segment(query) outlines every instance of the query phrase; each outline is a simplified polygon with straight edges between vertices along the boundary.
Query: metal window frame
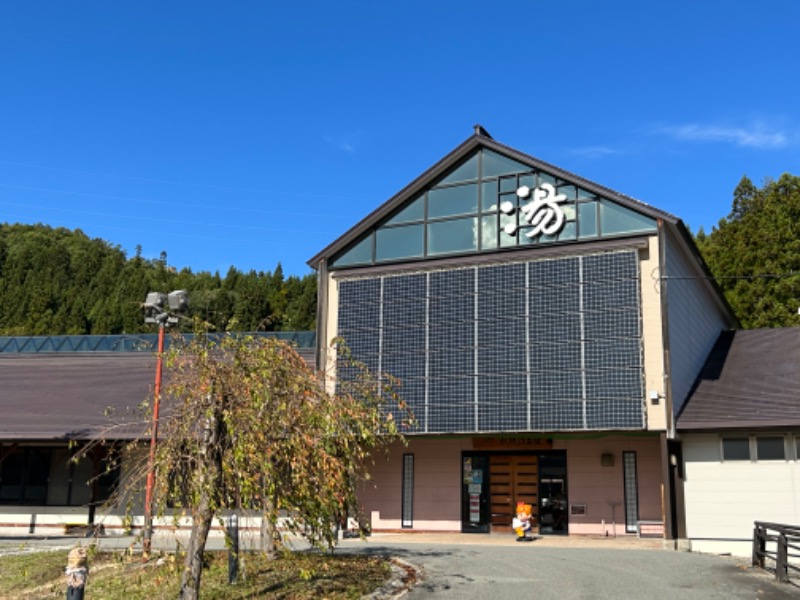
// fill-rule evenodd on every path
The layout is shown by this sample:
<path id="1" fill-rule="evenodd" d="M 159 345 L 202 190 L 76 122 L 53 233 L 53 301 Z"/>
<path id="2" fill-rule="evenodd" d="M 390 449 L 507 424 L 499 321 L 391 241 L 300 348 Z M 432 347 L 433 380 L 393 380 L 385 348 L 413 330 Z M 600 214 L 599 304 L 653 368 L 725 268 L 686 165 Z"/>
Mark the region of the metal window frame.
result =
<path id="1" fill-rule="evenodd" d="M 790 460 L 789 455 L 787 452 L 786 436 L 783 434 L 757 434 L 753 436 L 753 443 L 755 447 L 755 460 L 759 462 L 761 461 L 768 462 L 766 461 L 775 462 L 786 461 Z M 764 439 L 781 439 L 783 443 L 783 456 L 780 458 L 761 458 L 759 451 L 759 441 Z"/>
<path id="2" fill-rule="evenodd" d="M 747 434 L 739 435 L 720 435 L 719 442 L 720 462 L 753 462 L 755 459 L 754 443 L 752 438 L 753 437 Z M 727 458 L 725 455 L 725 440 L 737 440 L 739 439 L 743 439 L 747 440 L 748 457 L 743 459 L 739 458 Z"/>
<path id="3" fill-rule="evenodd" d="M 636 451 L 622 451 L 623 485 L 624 512 L 625 518 L 625 529 L 626 533 L 636 533 L 638 529 L 637 524 L 639 517 L 639 504 L 637 462 Z M 630 509 L 634 510 L 635 514 L 633 519 L 629 519 Z M 632 484 L 633 488 L 629 488 L 629 484 Z M 628 470 L 630 465 L 633 470 Z M 628 494 L 630 490 L 633 494 Z M 632 462 L 628 461 L 632 458 Z"/>
<path id="4" fill-rule="evenodd" d="M 414 453 L 403 453 L 402 470 L 401 513 L 401 528 L 413 528 L 413 507 L 414 485 Z"/>
<path id="5" fill-rule="evenodd" d="M 595 218 L 597 225 L 597 234 L 595 239 L 603 239 L 600 210 L 601 201 L 619 203 L 596 192 L 590 192 L 586 186 L 559 175 L 552 174 L 540 166 L 526 165 L 528 170 L 485 177 L 483 170 L 483 149 L 478 149 L 478 178 L 438 185 L 430 185 L 422 190 L 419 195 L 409 201 L 423 198 L 423 218 L 395 224 L 377 223 L 363 236 L 372 238 L 372 258 L 367 262 L 350 265 L 333 266 L 334 270 L 362 266 L 373 266 L 411 260 L 433 260 L 449 254 L 453 256 L 483 254 L 510 248 L 538 248 L 561 244 L 581 242 L 578 205 L 595 202 Z M 545 177 L 552 179 L 556 187 L 571 186 L 592 193 L 590 197 L 579 197 L 577 191 L 574 198 L 570 198 L 570 204 L 575 207 L 575 217 L 571 222 L 575 222 L 575 239 L 559 239 L 560 233 L 553 240 L 522 243 L 517 235 L 517 242 L 511 246 L 503 246 L 501 233 L 499 227 L 500 217 L 499 204 L 501 195 L 511 192 L 501 192 L 500 180 L 513 179 L 519 185 L 520 177 L 533 176 L 538 187 Z M 435 255 L 430 255 L 428 251 L 428 224 L 438 222 L 458 219 L 468 217 L 477 217 L 477 245 L 476 249 Z M 376 230 L 407 226 L 412 224 L 423 225 L 423 247 L 422 256 L 400 259 L 378 260 L 376 256 Z M 431 218 L 428 213 L 428 192 L 434 189 L 444 189 L 457 187 L 465 185 L 474 185 L 478 187 L 477 209 L 473 212 Z M 497 183 L 498 209 L 494 211 L 483 211 L 483 183 Z M 495 216 L 495 245 L 489 248 L 483 248 L 483 228 L 482 219 L 486 216 Z M 365 238 L 359 238 L 336 254 L 330 262 L 335 265 L 336 261 Z M 627 236 L 631 233 L 612 234 L 612 238 Z M 653 235 L 651 233 L 635 232 L 640 235 Z M 453 168 L 457 168 L 463 163 L 459 161 Z M 405 204 L 394 213 L 403 209 Z M 386 220 L 392 219 L 390 214 Z"/>

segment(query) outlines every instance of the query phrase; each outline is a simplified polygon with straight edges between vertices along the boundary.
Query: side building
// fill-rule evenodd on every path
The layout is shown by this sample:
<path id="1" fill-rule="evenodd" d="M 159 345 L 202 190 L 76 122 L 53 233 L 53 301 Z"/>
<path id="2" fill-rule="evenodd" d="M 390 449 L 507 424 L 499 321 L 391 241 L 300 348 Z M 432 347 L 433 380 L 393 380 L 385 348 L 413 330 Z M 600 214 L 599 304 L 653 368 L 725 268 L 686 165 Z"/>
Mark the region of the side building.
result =
<path id="1" fill-rule="evenodd" d="M 143 502 L 133 506 L 106 506 L 106 502 L 130 468 L 130 455 L 108 462 L 114 452 L 136 440 L 141 440 L 143 452 L 150 439 L 150 423 L 141 406 L 151 395 L 156 367 L 157 334 L 140 335 L 0 337 L 0 486 L 0 535 L 54 535 L 85 527 L 101 528 L 109 534 L 138 529 L 143 523 Z M 295 344 L 300 354 L 310 363 L 314 360 L 315 334 L 311 332 L 251 333 L 279 337 Z M 175 525 L 169 516 L 155 522 L 171 532 Z M 74 456 L 87 443 L 91 450 L 82 460 L 75 461 Z"/>
<path id="2" fill-rule="evenodd" d="M 338 369 L 331 344 L 342 338 L 354 356 L 375 371 L 391 374 L 403 382 L 399 392 L 416 416 L 408 445 L 393 448 L 388 465 L 377 460 L 371 484 L 360 491 L 363 508 L 373 530 L 490 532 L 509 531 L 518 501 L 533 505 L 535 529 L 538 533 L 616 535 L 645 531 L 672 539 L 684 536 L 679 444 L 675 438 L 674 419 L 721 331 L 737 326 L 733 315 L 711 280 L 686 227 L 677 217 L 497 142 L 478 125 L 473 135 L 309 261 L 319 276 L 318 365 L 339 378 L 349 377 L 346 368 Z"/>
<path id="3" fill-rule="evenodd" d="M 693 550 L 751 556 L 754 521 L 794 525 L 800 523 L 800 382 L 800 326 L 791 328 L 726 331 L 719 337 L 676 424 L 683 446 L 685 477 L 686 534 Z"/>

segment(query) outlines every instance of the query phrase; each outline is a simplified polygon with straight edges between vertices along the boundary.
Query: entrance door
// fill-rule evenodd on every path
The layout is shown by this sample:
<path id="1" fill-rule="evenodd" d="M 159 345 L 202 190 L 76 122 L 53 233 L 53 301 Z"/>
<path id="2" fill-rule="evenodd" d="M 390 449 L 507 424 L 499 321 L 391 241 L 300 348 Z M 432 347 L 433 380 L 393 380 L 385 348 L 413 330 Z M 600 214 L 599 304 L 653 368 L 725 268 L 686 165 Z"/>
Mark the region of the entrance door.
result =
<path id="1" fill-rule="evenodd" d="M 552 453 L 540 456 L 539 469 L 540 474 L 539 487 L 540 508 L 539 512 L 540 534 L 568 534 L 566 470 L 566 455 L 562 453 Z"/>
<path id="2" fill-rule="evenodd" d="M 538 532 L 538 456 L 508 455 L 490 455 L 490 503 L 492 531 L 503 532 L 510 532 L 512 520 L 516 513 L 516 506 L 519 501 L 533 506 L 533 512 L 531 522 L 532 532 Z"/>

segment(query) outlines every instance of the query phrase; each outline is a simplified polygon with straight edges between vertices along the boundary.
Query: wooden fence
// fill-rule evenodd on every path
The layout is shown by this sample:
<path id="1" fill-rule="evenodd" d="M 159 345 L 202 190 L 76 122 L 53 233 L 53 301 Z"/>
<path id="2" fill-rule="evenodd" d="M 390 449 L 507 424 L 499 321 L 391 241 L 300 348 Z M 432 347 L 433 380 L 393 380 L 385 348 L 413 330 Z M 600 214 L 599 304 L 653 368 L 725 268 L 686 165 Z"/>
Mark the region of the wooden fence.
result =
<path id="1" fill-rule="evenodd" d="M 783 582 L 790 582 L 790 572 L 796 576 L 800 571 L 800 555 L 800 527 L 791 525 L 762 522 L 756 521 L 754 525 L 752 557 L 752 564 L 768 570 L 774 566 L 776 579 Z M 766 563 L 767 558 L 772 562 Z"/>

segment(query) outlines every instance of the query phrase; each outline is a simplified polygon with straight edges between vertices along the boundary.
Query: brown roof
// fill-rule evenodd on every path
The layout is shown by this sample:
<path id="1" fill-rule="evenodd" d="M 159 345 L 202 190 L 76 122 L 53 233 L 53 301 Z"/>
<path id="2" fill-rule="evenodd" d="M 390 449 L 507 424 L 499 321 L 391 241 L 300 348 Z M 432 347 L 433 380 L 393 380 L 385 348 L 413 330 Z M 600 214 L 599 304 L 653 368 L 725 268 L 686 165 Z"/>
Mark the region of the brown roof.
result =
<path id="1" fill-rule="evenodd" d="M 146 434 L 146 424 L 134 414 L 136 407 L 146 399 L 154 381 L 156 359 L 152 353 L 124 353 L 4 354 L 0 359 L 0 440 L 30 440 L 89 439 L 101 436 L 108 430 L 108 436 L 120 439 L 131 439 Z M 113 426 L 121 422 L 129 424 L 138 422 L 138 426 L 119 429 Z"/>
<path id="2" fill-rule="evenodd" d="M 99 438 L 132 439 L 147 436 L 147 424 L 137 407 L 147 398 L 154 384 L 156 359 L 153 352 L 76 352 L 71 353 L 23 354 L 4 354 L 0 356 L 0 441 L 34 441 Z M 314 364 L 314 348 L 302 348 L 297 350 L 310 366 Z"/>
<path id="3" fill-rule="evenodd" d="M 789 328 L 728 331 L 721 334 L 696 382 L 687 402 L 677 421 L 677 429 L 681 431 L 791 427 L 800 427 L 800 327 Z"/>

